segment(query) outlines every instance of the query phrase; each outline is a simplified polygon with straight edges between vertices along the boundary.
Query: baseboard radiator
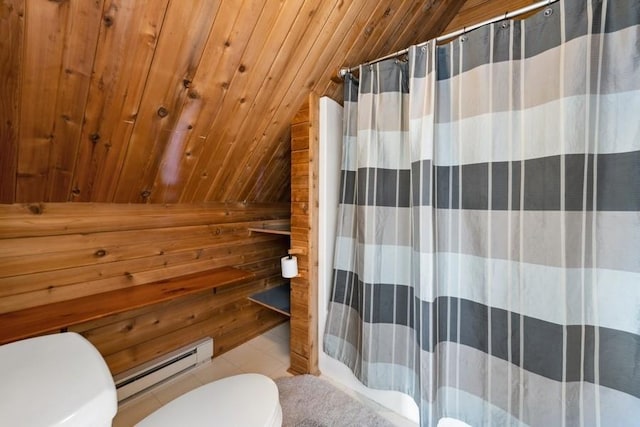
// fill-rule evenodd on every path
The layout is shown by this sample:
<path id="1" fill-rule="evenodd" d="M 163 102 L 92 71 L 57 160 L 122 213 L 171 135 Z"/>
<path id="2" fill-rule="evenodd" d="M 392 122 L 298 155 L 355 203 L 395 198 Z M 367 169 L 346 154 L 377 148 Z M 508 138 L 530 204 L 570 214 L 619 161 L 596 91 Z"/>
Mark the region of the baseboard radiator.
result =
<path id="1" fill-rule="evenodd" d="M 206 338 L 162 356 L 114 377 L 117 393 L 118 403 L 169 378 L 210 360 L 213 356 L 213 338 Z"/>

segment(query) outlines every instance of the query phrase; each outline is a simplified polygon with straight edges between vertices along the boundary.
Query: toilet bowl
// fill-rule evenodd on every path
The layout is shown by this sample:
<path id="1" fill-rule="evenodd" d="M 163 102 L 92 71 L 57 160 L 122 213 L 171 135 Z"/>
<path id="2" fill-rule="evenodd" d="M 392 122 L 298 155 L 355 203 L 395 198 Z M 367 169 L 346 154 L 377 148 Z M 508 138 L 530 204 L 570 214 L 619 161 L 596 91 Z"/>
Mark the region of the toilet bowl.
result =
<path id="1" fill-rule="evenodd" d="M 115 386 L 105 361 L 91 343 L 76 333 L 63 333 L 24 340 L 0 346 L 0 411 L 3 424 L 29 427 L 44 426 L 67 427 L 93 426 L 97 427 L 110 426 L 117 411 L 117 400 Z M 186 426 L 249 426 L 264 427 L 281 426 L 282 414 L 276 385 L 270 378 L 257 374 L 244 374 L 226 378 L 201 386 L 163 406 L 140 422 L 140 427 Z"/>

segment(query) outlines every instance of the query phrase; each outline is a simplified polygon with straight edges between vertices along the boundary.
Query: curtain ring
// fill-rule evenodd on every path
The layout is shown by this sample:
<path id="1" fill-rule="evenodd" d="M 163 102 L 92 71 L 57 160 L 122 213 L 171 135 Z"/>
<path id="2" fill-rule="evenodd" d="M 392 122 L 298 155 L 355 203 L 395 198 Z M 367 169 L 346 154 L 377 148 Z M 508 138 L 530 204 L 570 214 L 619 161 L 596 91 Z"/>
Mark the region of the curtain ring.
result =
<path id="1" fill-rule="evenodd" d="M 459 39 L 461 44 L 465 42 L 467 38 L 466 33 L 466 27 L 463 27 L 463 31 Z"/>
<path id="2" fill-rule="evenodd" d="M 507 17 L 509 12 L 507 11 L 505 11 L 505 14 L 501 26 L 503 29 L 507 29 L 509 26 L 508 22 L 507 21 L 508 18 Z"/>

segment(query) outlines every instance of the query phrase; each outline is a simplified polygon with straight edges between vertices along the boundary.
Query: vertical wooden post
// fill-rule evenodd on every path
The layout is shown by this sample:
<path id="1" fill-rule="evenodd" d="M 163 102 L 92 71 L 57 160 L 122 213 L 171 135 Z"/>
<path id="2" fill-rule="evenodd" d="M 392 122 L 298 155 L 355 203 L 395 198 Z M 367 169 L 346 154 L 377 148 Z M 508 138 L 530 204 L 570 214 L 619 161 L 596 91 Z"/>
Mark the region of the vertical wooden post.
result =
<path id="1" fill-rule="evenodd" d="M 15 199 L 18 145 L 19 139 L 19 121 L 20 117 L 19 108 L 22 64 L 23 60 L 22 56 L 24 40 L 24 0 L 11 0 L 0 3 L 0 108 L 2 119 L 0 123 L 0 142 L 2 142 L 2 152 L 0 156 L 0 203 L 13 203 Z"/>
<path id="2" fill-rule="evenodd" d="M 318 95 L 311 93 L 307 102 L 294 117 L 291 128 L 291 248 L 298 251 L 299 276 L 291 279 L 291 363 L 290 372 L 297 374 L 319 374 L 318 363 L 317 311 L 318 277 L 317 273 L 318 259 L 317 249 L 318 239 L 318 131 L 319 127 L 318 118 L 319 110 Z"/>

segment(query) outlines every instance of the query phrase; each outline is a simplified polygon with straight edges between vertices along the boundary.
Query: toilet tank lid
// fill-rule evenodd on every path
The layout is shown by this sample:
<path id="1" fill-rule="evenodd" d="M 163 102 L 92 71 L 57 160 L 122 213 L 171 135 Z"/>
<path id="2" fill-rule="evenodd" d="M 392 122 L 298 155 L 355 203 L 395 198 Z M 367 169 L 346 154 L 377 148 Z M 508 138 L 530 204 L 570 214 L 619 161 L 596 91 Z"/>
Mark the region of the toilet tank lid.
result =
<path id="1" fill-rule="evenodd" d="M 28 339 L 0 346 L 0 410 L 3 420 L 8 425 L 41 426 L 63 426 L 92 425 L 110 422 L 117 411 L 117 399 L 113 380 L 104 360 L 94 346 L 83 337 L 75 333 L 62 333 Z"/>
<path id="2" fill-rule="evenodd" d="M 179 397 L 165 405 L 141 421 L 136 427 L 171 427 L 180 425 L 201 426 L 207 426 L 211 425 L 224 426 L 261 427 L 280 425 L 282 416 L 278 389 L 274 381 L 261 374 L 248 373 L 233 376 L 214 381 L 199 387 Z"/>

